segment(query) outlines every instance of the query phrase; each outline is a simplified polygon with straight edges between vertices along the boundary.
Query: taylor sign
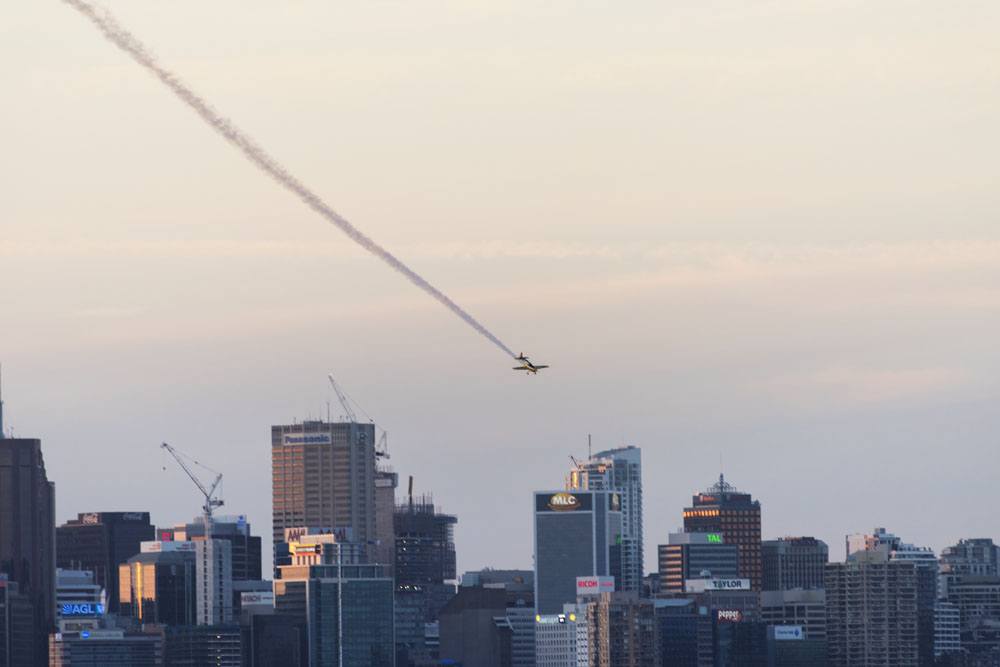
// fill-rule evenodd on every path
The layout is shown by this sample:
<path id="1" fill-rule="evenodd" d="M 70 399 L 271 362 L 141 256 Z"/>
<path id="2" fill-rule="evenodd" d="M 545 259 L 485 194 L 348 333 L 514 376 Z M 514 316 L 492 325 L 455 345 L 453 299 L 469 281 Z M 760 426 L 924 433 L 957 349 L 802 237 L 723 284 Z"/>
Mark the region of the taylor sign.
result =
<path id="1" fill-rule="evenodd" d="M 578 596 L 583 596 L 598 595 L 602 593 L 615 591 L 614 577 L 600 576 L 594 577 L 576 577 L 576 592 Z"/>

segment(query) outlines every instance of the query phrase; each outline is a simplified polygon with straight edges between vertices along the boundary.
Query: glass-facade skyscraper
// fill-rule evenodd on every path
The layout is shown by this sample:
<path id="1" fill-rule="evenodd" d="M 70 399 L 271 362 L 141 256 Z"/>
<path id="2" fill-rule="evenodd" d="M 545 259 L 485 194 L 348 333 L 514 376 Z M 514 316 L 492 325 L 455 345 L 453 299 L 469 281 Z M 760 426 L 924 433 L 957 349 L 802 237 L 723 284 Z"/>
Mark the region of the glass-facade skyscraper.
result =
<path id="1" fill-rule="evenodd" d="M 644 573 L 643 560 L 643 507 L 641 450 L 633 445 L 598 452 L 592 455 L 584 462 L 577 463 L 571 470 L 567 478 L 567 490 L 612 490 L 620 493 L 622 528 L 621 557 L 621 573 L 618 577 L 618 589 L 622 591 L 641 592 Z"/>
<path id="2" fill-rule="evenodd" d="M 565 603 L 576 602 L 576 577 L 615 576 L 617 581 L 621 565 L 622 522 L 621 497 L 617 491 L 539 491 L 534 493 L 535 610 L 540 615 L 560 613 Z"/>

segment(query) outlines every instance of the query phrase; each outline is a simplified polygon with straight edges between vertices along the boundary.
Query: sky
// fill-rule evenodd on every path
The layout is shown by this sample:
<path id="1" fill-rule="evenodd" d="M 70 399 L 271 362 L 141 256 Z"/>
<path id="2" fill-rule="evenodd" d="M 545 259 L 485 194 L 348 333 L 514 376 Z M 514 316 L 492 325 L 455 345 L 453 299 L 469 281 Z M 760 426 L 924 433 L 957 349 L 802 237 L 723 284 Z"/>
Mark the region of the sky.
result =
<path id="1" fill-rule="evenodd" d="M 49 478 L 56 483 L 58 522 L 87 511 L 149 510 L 159 526 L 189 520 L 200 511 L 199 493 L 158 447 L 164 440 L 224 474 L 225 512 L 243 514 L 270 540 L 270 425 L 341 413 L 325 378 L 329 372 L 388 433 L 392 467 L 457 518 L 458 569 L 532 566 L 531 492 L 561 487 L 573 454 L 630 443 L 643 448 L 646 570 L 655 570 L 655 550 L 681 523 L 681 509 L 720 474 L 761 501 L 764 538 L 815 534 L 842 559 L 844 535 L 883 526 L 910 542 L 939 549 L 963 537 L 998 536 L 993 504 L 997 463 L 1000 291 L 1000 126 L 1000 4 L 804 0 L 604 2 L 381 1 L 368 3 L 114 0 L 105 4 L 173 70 L 344 215 L 477 317 L 510 347 L 552 367 L 534 378 L 515 374 L 503 353 L 258 172 L 161 86 L 60 1 L 46 0 L 0 9 L 0 133 L 0 346 L 7 424 L 19 437 L 41 437 Z"/>

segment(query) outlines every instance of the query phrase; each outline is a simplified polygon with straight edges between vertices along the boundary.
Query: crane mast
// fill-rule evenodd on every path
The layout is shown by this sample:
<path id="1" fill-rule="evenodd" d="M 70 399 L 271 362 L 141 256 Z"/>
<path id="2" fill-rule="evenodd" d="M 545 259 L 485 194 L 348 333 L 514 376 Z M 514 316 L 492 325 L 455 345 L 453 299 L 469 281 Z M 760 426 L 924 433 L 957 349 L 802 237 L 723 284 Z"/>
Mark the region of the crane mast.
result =
<path id="1" fill-rule="evenodd" d="M 212 516 L 214 509 L 224 505 L 224 501 L 216 497 L 216 493 L 221 482 L 223 475 L 200 464 L 197 464 L 216 475 L 210 486 L 206 486 L 193 472 L 183 459 L 178 451 L 167 443 L 163 442 L 160 447 L 168 452 L 197 487 L 204 497 L 205 501 L 202 507 L 206 541 L 211 539 L 212 527 Z"/>
<path id="2" fill-rule="evenodd" d="M 360 423 L 355 413 L 351 407 L 347 396 L 335 380 L 331 372 L 328 379 L 344 411 L 346 418 L 351 422 L 356 423 Z M 387 441 L 387 432 L 380 427 L 381 431 L 381 435 L 375 445 L 375 454 L 377 458 L 390 458 Z M 358 406 L 364 413 L 364 408 Z M 369 417 L 369 419 L 374 425 L 374 421 Z"/>

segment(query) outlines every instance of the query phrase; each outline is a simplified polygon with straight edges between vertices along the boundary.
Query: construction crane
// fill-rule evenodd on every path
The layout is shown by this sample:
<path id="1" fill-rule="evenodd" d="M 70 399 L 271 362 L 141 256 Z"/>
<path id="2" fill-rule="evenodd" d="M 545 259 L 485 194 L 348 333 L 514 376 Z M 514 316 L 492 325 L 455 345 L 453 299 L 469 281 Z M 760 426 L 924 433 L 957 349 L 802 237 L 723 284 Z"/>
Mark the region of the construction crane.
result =
<path id="1" fill-rule="evenodd" d="M 224 501 L 216 497 L 216 493 L 219 489 L 223 475 L 192 459 L 193 463 L 216 475 L 214 480 L 208 488 L 199 480 L 182 458 L 182 456 L 189 458 L 164 441 L 161 445 L 161 449 L 166 450 L 176 461 L 204 496 L 205 502 L 202 507 L 205 530 L 205 539 L 210 541 L 212 530 L 212 514 L 215 509 L 224 505 Z"/>
<path id="2" fill-rule="evenodd" d="M 328 376 L 329 381 L 344 411 L 346 417 L 350 422 L 359 423 L 358 419 L 350 404 L 350 399 L 337 383 L 331 372 Z M 360 405 L 355 401 L 355 405 L 362 411 L 372 424 L 378 427 L 381 431 L 381 435 L 375 445 L 375 456 L 378 458 L 390 458 L 387 442 L 387 432 L 376 424 Z"/>

